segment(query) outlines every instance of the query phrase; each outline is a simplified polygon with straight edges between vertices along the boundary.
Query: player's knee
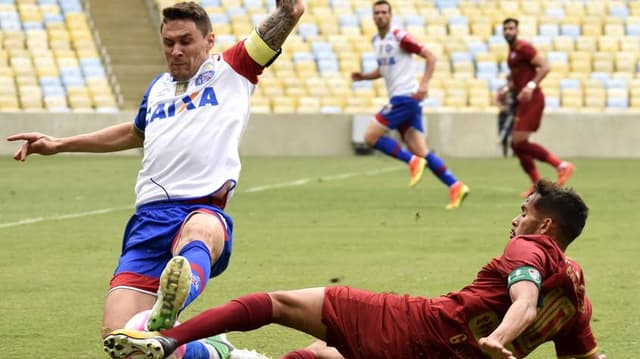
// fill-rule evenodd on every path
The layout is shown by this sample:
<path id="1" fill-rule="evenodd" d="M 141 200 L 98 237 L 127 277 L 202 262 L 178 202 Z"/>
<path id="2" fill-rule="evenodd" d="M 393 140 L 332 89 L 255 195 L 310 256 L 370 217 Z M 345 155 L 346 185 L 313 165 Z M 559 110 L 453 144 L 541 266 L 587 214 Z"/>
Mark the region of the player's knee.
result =
<path id="1" fill-rule="evenodd" d="M 368 145 L 372 147 L 373 147 L 379 138 L 379 136 L 365 133 L 364 138 L 364 142 Z"/>

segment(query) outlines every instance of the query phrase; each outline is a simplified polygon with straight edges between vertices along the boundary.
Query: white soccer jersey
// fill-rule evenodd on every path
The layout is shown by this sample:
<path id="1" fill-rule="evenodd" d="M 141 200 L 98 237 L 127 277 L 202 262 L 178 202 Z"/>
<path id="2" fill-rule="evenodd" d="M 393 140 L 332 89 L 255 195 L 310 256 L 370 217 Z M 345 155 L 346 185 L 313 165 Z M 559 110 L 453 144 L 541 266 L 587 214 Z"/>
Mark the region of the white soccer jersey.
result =
<path id="1" fill-rule="evenodd" d="M 242 41 L 221 54 L 214 55 L 204 62 L 185 87 L 175 81 L 168 72 L 158 76 L 147 89 L 135 121 L 135 126 L 144 133 L 144 154 L 135 189 L 137 206 L 156 201 L 198 198 L 215 193 L 229 183 L 233 189 L 238 179 L 241 168 L 238 147 L 249 116 L 250 97 L 263 67 L 254 62 L 247 53 Z"/>
<path id="2" fill-rule="evenodd" d="M 396 28 L 392 28 L 382 39 L 378 33 L 373 38 L 373 45 L 381 75 L 383 76 L 390 97 L 401 95 L 410 95 L 416 91 L 418 86 L 414 69 L 412 55 L 413 53 L 418 54 L 422 50 L 423 46 L 416 41 L 410 34 L 403 30 Z"/>

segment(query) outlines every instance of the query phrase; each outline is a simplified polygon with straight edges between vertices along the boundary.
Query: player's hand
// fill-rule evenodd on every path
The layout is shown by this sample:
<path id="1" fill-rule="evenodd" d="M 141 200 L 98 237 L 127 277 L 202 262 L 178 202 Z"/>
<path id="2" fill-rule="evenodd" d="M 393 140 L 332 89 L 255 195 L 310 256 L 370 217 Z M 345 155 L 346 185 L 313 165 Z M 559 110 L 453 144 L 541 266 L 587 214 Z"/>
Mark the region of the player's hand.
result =
<path id="1" fill-rule="evenodd" d="M 10 136 L 6 139 L 9 141 L 17 141 L 21 140 L 25 141 L 16 152 L 13 157 L 15 160 L 24 161 L 29 154 L 35 153 L 43 155 L 52 155 L 57 153 L 57 139 L 51 137 L 43 134 L 34 132 L 35 133 L 22 133 Z"/>
<path id="2" fill-rule="evenodd" d="M 478 343 L 481 349 L 486 353 L 493 359 L 517 359 L 512 352 L 508 350 L 498 341 L 492 338 L 488 337 L 484 337 L 479 339 Z"/>
<path id="3" fill-rule="evenodd" d="M 427 97 L 428 93 L 428 88 L 426 87 L 422 88 L 421 86 L 412 96 L 414 98 L 419 101 L 421 101 Z"/>
<path id="4" fill-rule="evenodd" d="M 362 72 L 353 72 L 352 71 L 351 76 L 352 81 L 360 81 L 364 80 L 364 77 Z"/>
<path id="5" fill-rule="evenodd" d="M 520 91 L 520 92 L 517 97 L 518 102 L 525 103 L 523 102 L 528 102 L 531 100 L 533 92 L 533 89 L 526 87 Z"/>

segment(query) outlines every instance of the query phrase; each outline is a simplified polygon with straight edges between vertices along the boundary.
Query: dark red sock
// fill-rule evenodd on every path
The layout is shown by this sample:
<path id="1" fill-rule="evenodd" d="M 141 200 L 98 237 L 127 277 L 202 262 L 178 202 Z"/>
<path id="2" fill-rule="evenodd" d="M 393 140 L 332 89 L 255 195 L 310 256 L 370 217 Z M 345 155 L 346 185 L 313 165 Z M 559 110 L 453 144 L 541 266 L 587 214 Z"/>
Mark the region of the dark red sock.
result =
<path id="1" fill-rule="evenodd" d="M 540 161 L 546 162 L 556 168 L 560 165 L 561 161 L 558 157 L 553 154 L 541 145 L 527 141 L 523 141 L 515 146 L 521 147 L 521 151 L 526 154 Z"/>
<path id="2" fill-rule="evenodd" d="M 305 349 L 301 349 L 289 353 L 282 357 L 282 359 L 317 359 L 315 353 L 309 350 Z"/>
<path id="3" fill-rule="evenodd" d="M 192 341 L 231 331 L 247 331 L 256 329 L 271 323 L 272 315 L 273 314 L 271 297 L 265 293 L 256 293 L 237 298 L 221 306 L 212 308 L 199 314 L 177 326 L 160 332 L 163 335 L 177 340 L 179 345 Z"/>
<path id="4" fill-rule="evenodd" d="M 519 159 L 521 166 L 525 172 L 529 177 L 532 183 L 536 183 L 540 178 L 539 174 L 535 165 L 533 157 L 527 153 L 522 145 L 528 142 L 521 142 L 517 144 L 512 144 L 512 148 L 514 152 Z"/>

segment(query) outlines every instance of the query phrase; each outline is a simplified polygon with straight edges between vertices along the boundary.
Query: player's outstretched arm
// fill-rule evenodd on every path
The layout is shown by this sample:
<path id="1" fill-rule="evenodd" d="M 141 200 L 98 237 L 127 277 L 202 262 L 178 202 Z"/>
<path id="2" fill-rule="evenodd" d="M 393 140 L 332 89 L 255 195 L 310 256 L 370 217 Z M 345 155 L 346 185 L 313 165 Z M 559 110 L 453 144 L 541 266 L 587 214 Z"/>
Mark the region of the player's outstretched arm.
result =
<path id="1" fill-rule="evenodd" d="M 487 337 L 481 338 L 478 342 L 482 350 L 483 350 L 493 358 L 510 359 L 515 359 L 511 352 L 504 347 L 511 342 L 519 335 L 534 321 L 537 314 L 537 304 L 539 293 L 539 288 L 533 281 L 523 280 L 510 286 L 509 292 L 512 302 L 501 322 L 495 330 Z"/>
<path id="2" fill-rule="evenodd" d="M 379 68 L 377 68 L 367 73 L 357 72 L 352 72 L 351 75 L 352 81 L 373 80 L 380 78 L 382 76 Z"/>
<path id="3" fill-rule="evenodd" d="M 94 132 L 63 138 L 55 138 L 38 132 L 16 134 L 8 137 L 7 141 L 25 141 L 16 152 L 14 155 L 15 160 L 23 161 L 31 154 L 51 155 L 63 152 L 92 152 L 96 153 L 111 152 L 134 148 L 142 146 L 143 140 L 141 136 L 135 128 L 132 121 L 105 128 Z"/>
<path id="4" fill-rule="evenodd" d="M 269 47 L 275 50 L 280 49 L 285 40 L 297 23 L 304 11 L 304 5 L 302 0 L 276 0 L 276 8 L 258 27 L 258 32 L 260 36 Z"/>

